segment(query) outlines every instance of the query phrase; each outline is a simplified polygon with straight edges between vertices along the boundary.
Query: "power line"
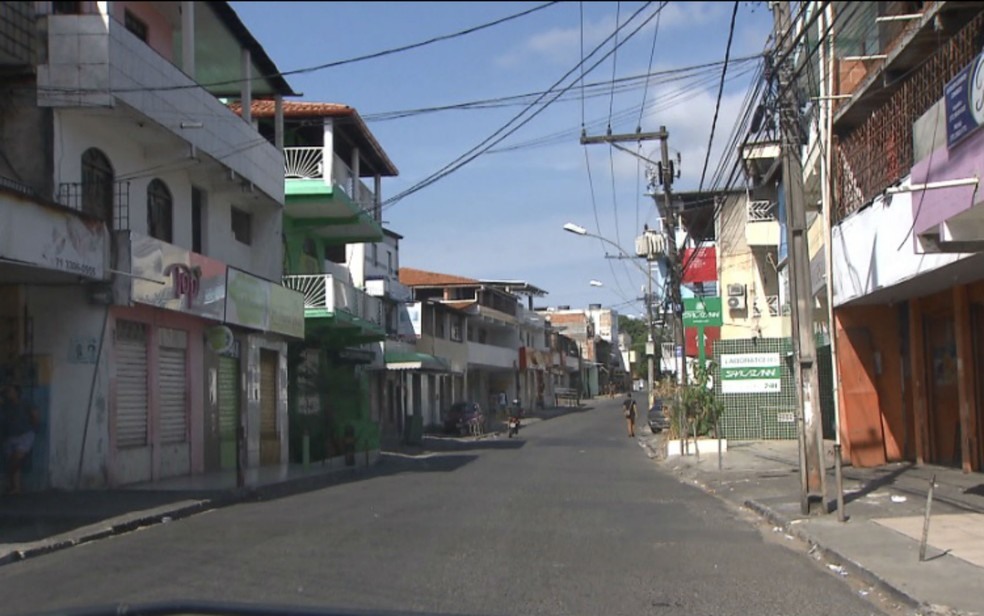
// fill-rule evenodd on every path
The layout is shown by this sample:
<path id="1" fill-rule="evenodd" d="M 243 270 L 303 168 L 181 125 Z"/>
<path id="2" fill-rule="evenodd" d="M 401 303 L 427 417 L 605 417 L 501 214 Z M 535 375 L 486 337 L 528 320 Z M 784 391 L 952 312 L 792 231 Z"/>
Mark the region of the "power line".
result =
<path id="1" fill-rule="evenodd" d="M 428 39 L 414 43 L 345 59 L 287 71 L 261 76 L 256 79 L 249 78 L 249 80 L 266 80 L 278 77 L 283 77 L 316 72 L 345 65 L 366 61 L 416 49 L 440 42 L 457 38 L 478 32 L 534 13 L 559 3 L 554 0 L 508 16 L 462 30 Z M 244 78 L 240 78 L 211 82 L 206 84 L 196 83 L 187 85 L 133 88 L 113 88 L 113 93 L 132 92 L 161 91 L 170 91 L 200 88 L 211 88 L 220 86 L 240 84 L 248 80 Z M 46 90 L 79 92 L 96 91 L 102 90 L 87 90 L 46 88 Z"/>
<path id="2" fill-rule="evenodd" d="M 430 185 L 466 165 L 521 128 L 546 109 L 562 94 L 575 86 L 580 81 L 579 77 L 562 89 L 553 99 L 549 100 L 521 121 L 518 120 L 528 111 L 538 104 L 543 97 L 539 98 L 476 146 L 427 178 L 387 200 L 382 207 L 387 209 L 406 197 Z M 656 12 L 648 17 L 625 38 L 619 45 L 625 44 L 654 17 L 668 3 L 662 2 Z M 579 68 L 583 66 L 585 60 L 581 60 L 577 65 L 562 76 L 548 91 L 552 91 Z M 653 2 L 647 2 L 619 28 L 624 28 Z M 616 33 L 612 33 L 589 54 L 589 58 L 599 51 Z M 611 51 L 604 55 L 589 68 L 587 72 L 592 71 L 612 53 Z M 508 128 L 517 121 L 520 121 L 514 127 Z"/>
<path id="3" fill-rule="evenodd" d="M 702 190 L 708 165 L 710 159 L 714 136 L 722 99 L 725 81 L 734 33 L 739 5 L 738 0 L 736 0 L 732 12 L 729 33 L 719 87 L 708 143 L 705 159 L 698 188 L 698 193 Z"/>

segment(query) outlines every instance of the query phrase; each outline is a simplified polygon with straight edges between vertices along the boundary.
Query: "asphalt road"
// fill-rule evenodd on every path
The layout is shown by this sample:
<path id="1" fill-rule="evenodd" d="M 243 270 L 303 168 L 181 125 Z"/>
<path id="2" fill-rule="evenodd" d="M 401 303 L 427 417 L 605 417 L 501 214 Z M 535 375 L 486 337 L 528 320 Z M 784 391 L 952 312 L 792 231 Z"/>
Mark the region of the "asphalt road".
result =
<path id="1" fill-rule="evenodd" d="M 317 491 L 258 503 L 241 504 L 0 567 L 0 612 L 17 614 L 96 604 L 157 601 L 182 598 L 432 614 L 737 615 L 870 614 L 879 612 L 810 558 L 769 540 L 717 500 L 658 471 L 633 438 L 628 438 L 615 401 L 603 401 L 591 409 L 525 426 L 519 438 L 446 443 L 443 451 L 420 460 L 387 455 L 371 476 Z"/>

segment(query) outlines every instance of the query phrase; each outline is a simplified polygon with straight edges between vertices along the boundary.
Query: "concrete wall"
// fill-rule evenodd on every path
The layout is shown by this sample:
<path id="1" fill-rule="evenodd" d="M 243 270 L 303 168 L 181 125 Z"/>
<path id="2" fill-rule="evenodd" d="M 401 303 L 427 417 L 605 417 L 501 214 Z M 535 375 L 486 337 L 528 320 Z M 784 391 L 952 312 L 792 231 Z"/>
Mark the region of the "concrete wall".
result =
<path id="1" fill-rule="evenodd" d="M 25 288 L 27 309 L 34 322 L 34 354 L 50 361 L 52 381 L 47 419 L 43 421 L 48 432 L 49 444 L 49 482 L 51 487 L 62 489 L 102 487 L 108 484 L 110 446 L 109 437 L 110 403 L 108 398 L 109 360 L 112 343 L 111 331 L 108 327 L 103 338 L 103 325 L 107 308 L 88 304 L 81 286 Z M 102 350 L 96 363 L 76 363 L 70 360 L 71 342 L 75 340 L 99 342 L 102 338 Z M 81 481 L 77 483 L 80 458 L 82 463 Z"/>
<path id="2" fill-rule="evenodd" d="M 832 235 L 834 269 L 833 278 L 835 306 L 840 306 L 878 291 L 887 290 L 904 282 L 964 259 L 971 255 L 957 253 L 947 254 L 917 254 L 914 249 L 912 195 L 907 192 L 887 197 L 877 197 L 870 206 L 851 215 L 833 228 Z M 885 301 L 889 301 L 893 298 L 890 292 Z"/>
<path id="3" fill-rule="evenodd" d="M 279 281 L 282 269 L 281 210 L 268 201 L 262 204 L 237 189 L 232 191 L 219 173 L 199 173 L 196 163 L 166 144 L 173 143 L 168 133 L 148 124 L 143 126 L 122 114 L 96 115 L 82 111 L 67 109 L 55 111 L 54 183 L 77 183 L 81 181 L 81 156 L 90 147 L 98 148 L 108 157 L 118 179 L 129 181 L 129 229 L 147 235 L 147 187 L 153 179 L 159 179 L 166 184 L 173 197 L 173 244 L 191 251 L 192 245 L 192 218 L 191 195 L 193 185 L 207 192 L 203 230 L 203 251 L 206 255 L 269 280 Z M 233 205 L 252 212 L 252 244 L 239 243 L 232 234 L 231 219 Z M 161 139 L 162 146 L 156 149 L 148 146 L 156 139 Z"/>
<path id="4" fill-rule="evenodd" d="M 756 336 L 762 338 L 777 338 L 788 334 L 788 319 L 770 315 L 767 297 L 780 295 L 775 268 L 766 255 L 765 249 L 754 250 L 746 241 L 747 200 L 744 195 L 733 195 L 726 198 L 718 223 L 718 254 L 719 286 L 722 296 L 722 317 L 721 340 L 747 339 Z M 730 310 L 727 305 L 727 289 L 729 284 L 741 284 L 746 286 L 746 310 Z M 759 316 L 755 317 L 753 306 L 758 306 Z"/>

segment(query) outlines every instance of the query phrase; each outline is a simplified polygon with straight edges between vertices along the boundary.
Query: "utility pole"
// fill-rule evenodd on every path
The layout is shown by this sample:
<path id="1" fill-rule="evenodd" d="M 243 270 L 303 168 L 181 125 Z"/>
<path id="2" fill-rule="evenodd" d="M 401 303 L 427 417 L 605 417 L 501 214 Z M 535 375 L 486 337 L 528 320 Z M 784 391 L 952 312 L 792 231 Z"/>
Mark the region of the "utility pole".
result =
<path id="1" fill-rule="evenodd" d="M 662 216 L 666 238 L 666 250 L 668 262 L 668 280 L 673 316 L 673 327 L 676 344 L 677 358 L 677 376 L 680 383 L 685 383 L 685 372 L 684 333 L 682 321 L 682 303 L 680 290 L 679 267 L 677 260 L 676 229 L 675 213 L 671 202 L 671 187 L 674 176 L 674 170 L 669 156 L 668 133 L 664 125 L 656 132 L 643 132 L 639 128 L 635 133 L 623 134 L 608 134 L 601 136 L 589 137 L 583 133 L 580 141 L 581 145 L 606 143 L 645 161 L 661 170 L 659 181 L 664 190 L 664 206 L 660 209 L 657 195 L 653 194 L 655 204 Z M 654 357 L 657 351 L 655 344 L 656 337 L 652 306 L 653 301 L 652 278 L 652 263 L 658 256 L 655 250 L 650 249 L 646 254 L 648 273 L 647 311 L 649 340 L 647 344 L 648 366 L 648 376 L 651 406 L 654 387 Z M 661 162 L 653 161 L 628 148 L 620 145 L 621 142 L 638 142 L 657 139 L 661 141 Z"/>
<path id="2" fill-rule="evenodd" d="M 814 305 L 807 239 L 807 226 L 802 164 L 800 158 L 801 139 L 800 134 L 799 111 L 791 67 L 788 61 L 777 67 L 781 94 L 780 113 L 782 180 L 787 212 L 787 232 L 790 293 L 793 300 L 791 313 L 799 406 L 797 420 L 800 439 L 801 489 L 801 510 L 805 515 L 810 512 L 811 497 L 818 497 L 825 509 L 825 470 L 819 404 L 819 386 L 812 315 Z M 774 17 L 774 39 L 779 42 L 785 37 L 789 47 L 793 39 L 789 2 L 773 2 L 771 6 Z M 776 53 L 789 51 L 777 49 Z"/>

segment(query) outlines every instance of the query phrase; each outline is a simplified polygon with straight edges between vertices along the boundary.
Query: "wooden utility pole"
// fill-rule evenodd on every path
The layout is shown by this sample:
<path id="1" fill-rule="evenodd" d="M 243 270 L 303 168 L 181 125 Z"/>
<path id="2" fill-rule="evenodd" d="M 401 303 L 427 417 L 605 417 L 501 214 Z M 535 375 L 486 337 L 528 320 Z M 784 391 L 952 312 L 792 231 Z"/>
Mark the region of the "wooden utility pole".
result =
<path id="1" fill-rule="evenodd" d="M 791 317 L 798 398 L 797 421 L 800 440 L 801 492 L 801 511 L 805 514 L 810 513 L 811 500 L 819 499 L 825 510 L 825 471 L 819 401 L 819 387 L 816 346 L 813 331 L 813 312 L 814 304 L 807 237 L 806 207 L 803 183 L 803 167 L 800 159 L 801 135 L 798 106 L 792 69 L 788 60 L 777 66 L 780 92 L 780 117 L 782 169 L 782 179 L 787 215 L 787 233 L 790 294 L 792 298 Z M 775 49 L 776 54 L 788 51 L 794 38 L 788 2 L 773 2 L 771 6 L 774 17 L 774 40 L 779 41 L 786 40 L 786 49 Z M 793 55 L 787 52 L 784 57 L 789 58 Z"/>
<path id="2" fill-rule="evenodd" d="M 685 383 L 686 368 L 684 346 L 684 332 L 682 320 L 682 306 L 676 236 L 676 217 L 671 198 L 671 188 L 674 177 L 674 172 L 669 156 L 668 133 L 664 125 L 658 131 L 623 134 L 608 134 L 601 136 L 589 137 L 582 134 L 581 145 L 606 143 L 641 159 L 662 171 L 659 180 L 663 187 L 664 203 L 662 209 L 655 193 L 653 198 L 663 220 L 668 264 L 668 279 L 667 284 L 672 306 L 672 324 L 677 355 L 677 376 L 680 383 Z M 654 356 L 658 350 L 655 346 L 655 329 L 652 311 L 653 296 L 652 285 L 652 263 L 656 255 L 649 254 L 647 259 L 649 291 L 647 295 L 647 310 L 649 342 L 653 347 L 647 346 L 650 399 L 654 388 Z M 638 142 L 657 139 L 661 141 L 661 162 L 653 161 L 626 147 L 618 145 L 622 142 Z"/>

